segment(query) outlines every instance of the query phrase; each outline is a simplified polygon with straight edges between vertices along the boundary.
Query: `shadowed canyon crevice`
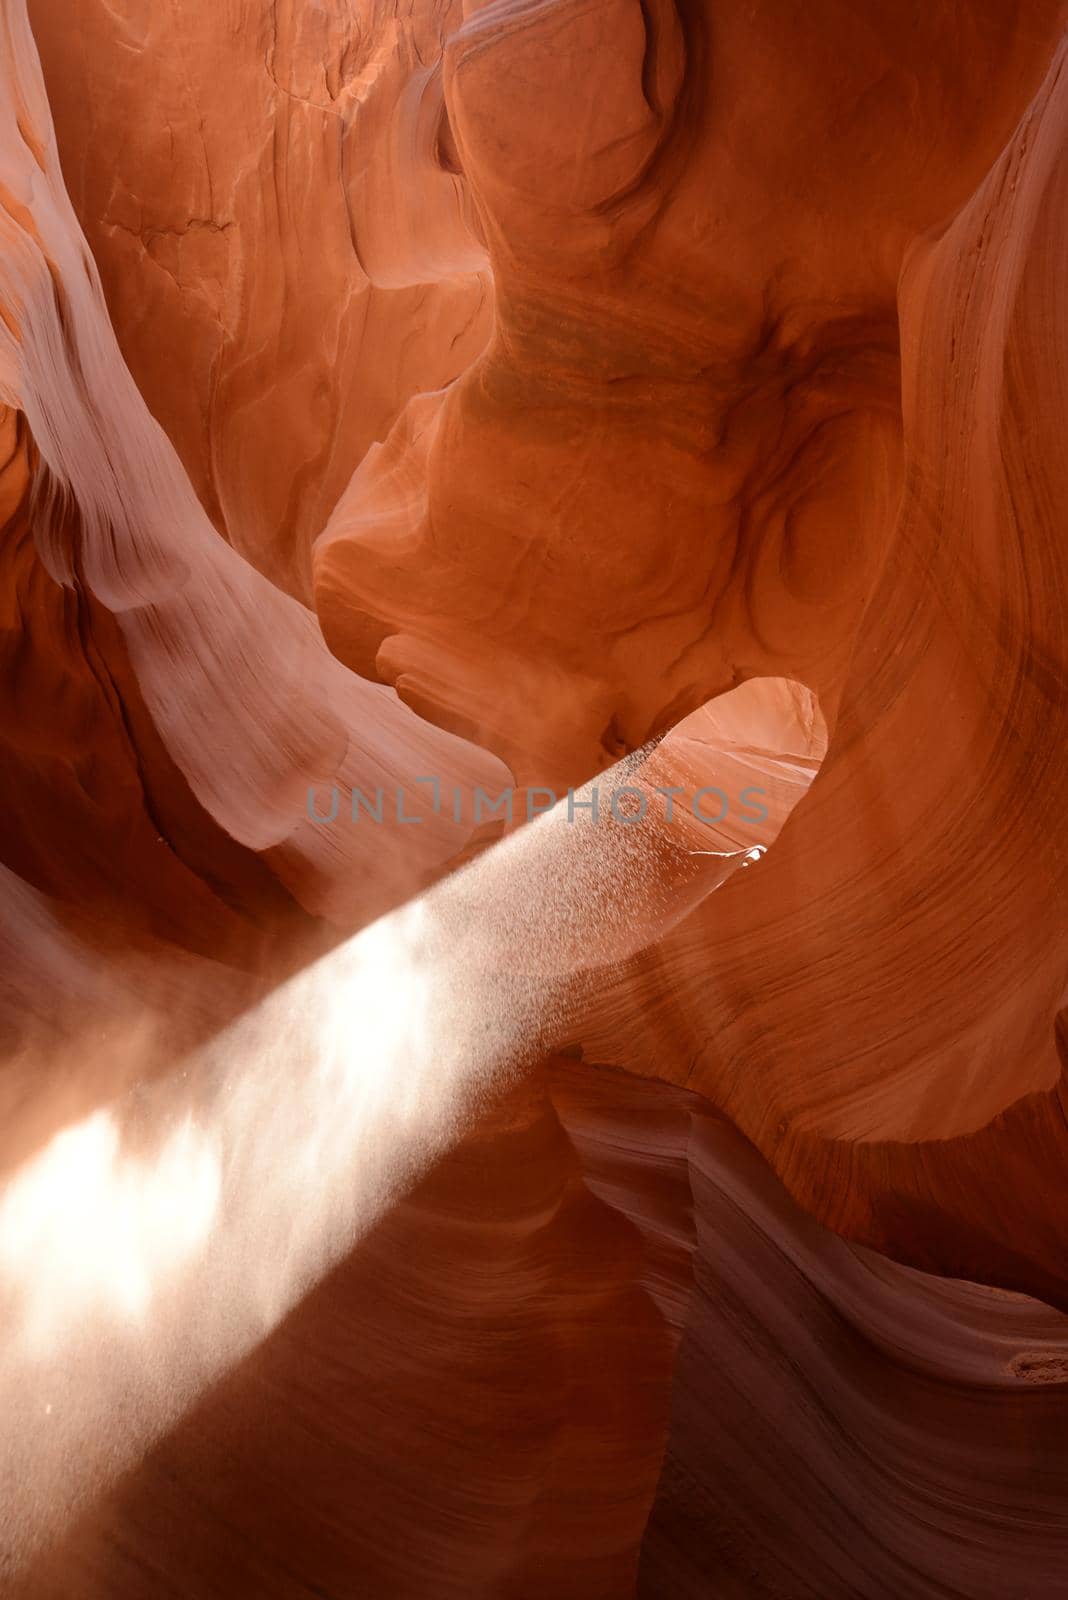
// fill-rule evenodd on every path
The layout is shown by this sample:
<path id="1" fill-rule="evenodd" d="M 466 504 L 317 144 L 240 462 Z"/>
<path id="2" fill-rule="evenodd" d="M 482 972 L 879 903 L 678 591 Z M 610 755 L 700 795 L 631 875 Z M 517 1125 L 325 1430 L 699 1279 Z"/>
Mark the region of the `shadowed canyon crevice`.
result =
<path id="1" fill-rule="evenodd" d="M 14 1600 L 545 1600 L 1068 1600 L 1068 454 L 1068 5 L 1061 0 L 825 0 L 415 0 L 0 0 L 0 729 L 4 826 L 0 833 L 0 1588 Z"/>

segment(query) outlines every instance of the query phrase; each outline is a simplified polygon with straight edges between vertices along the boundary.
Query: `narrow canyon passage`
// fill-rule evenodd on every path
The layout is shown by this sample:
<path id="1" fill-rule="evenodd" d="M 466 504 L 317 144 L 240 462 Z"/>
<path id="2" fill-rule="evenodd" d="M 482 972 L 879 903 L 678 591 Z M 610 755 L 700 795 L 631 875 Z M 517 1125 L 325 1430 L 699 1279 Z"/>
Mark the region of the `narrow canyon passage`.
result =
<path id="1" fill-rule="evenodd" d="M 426 2 L 0 0 L 0 647 L 0 943 L 0 1563 L 12 1599 L 541 1600 L 1053 1600 L 1068 1595 L 1068 1096 L 1065 1091 L 1068 637 L 1064 617 L 1068 8 L 1058 0 L 942 0 L 905 20 L 895 3 Z"/>

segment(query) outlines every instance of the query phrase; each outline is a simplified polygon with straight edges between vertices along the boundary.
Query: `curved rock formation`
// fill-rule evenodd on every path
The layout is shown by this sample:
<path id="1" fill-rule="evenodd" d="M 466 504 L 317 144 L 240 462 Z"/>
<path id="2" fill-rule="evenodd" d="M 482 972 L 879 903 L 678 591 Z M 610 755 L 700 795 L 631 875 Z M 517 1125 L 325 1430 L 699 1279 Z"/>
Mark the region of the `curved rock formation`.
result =
<path id="1" fill-rule="evenodd" d="M 1068 690 L 1064 594 L 1068 8 L 1061 0 L 941 0 L 907 17 L 889 0 L 820 6 L 505 0 L 479 5 L 243 0 L 217 7 L 4 0 L 0 36 L 0 488 L 3 616 L 2 1095 L 0 1568 L 21 1600 L 262 1597 L 887 1600 L 1068 1598 L 1065 904 Z M 587 807 L 598 783 L 630 795 L 617 815 L 532 819 L 550 793 Z"/>
<path id="2" fill-rule="evenodd" d="M 448 382 L 464 370 L 486 339 L 491 301 L 479 273 L 483 253 L 450 222 L 455 184 L 433 162 L 434 87 L 422 85 L 421 62 L 434 60 L 450 8 L 430 6 L 401 18 L 334 0 L 323 6 L 253 0 L 229 13 L 142 3 L 118 9 L 94 0 L 34 0 L 30 8 L 61 142 L 67 184 L 100 271 L 124 355 L 149 408 L 165 428 L 207 513 L 233 546 L 290 592 L 307 599 L 309 549 L 354 468 L 414 391 Z"/>
<path id="3" fill-rule="evenodd" d="M 1065 993 L 1063 952 L 1065 744 L 1064 555 L 1057 529 L 1060 459 L 1052 431 L 1063 391 L 1063 341 L 1045 336 L 1063 313 L 1049 286 L 1064 216 L 1066 98 L 1062 46 L 1037 97 L 989 177 L 939 240 L 916 244 L 902 286 L 907 481 L 896 528 L 862 628 L 821 780 L 744 904 L 729 894 L 671 950 L 658 951 L 693 1053 L 687 1081 L 725 1105 L 803 1200 L 828 1222 L 913 1263 L 1064 1300 L 1067 1257 L 1059 1221 L 1065 1129 L 1059 1015 Z"/>
<path id="4" fill-rule="evenodd" d="M 1064 1593 L 1065 1480 L 1061 1450 L 1068 1396 L 1064 1316 L 1019 1296 L 961 1282 L 927 1277 L 836 1240 L 795 1210 L 752 1150 L 719 1122 L 700 1116 L 691 1139 L 689 1162 L 698 1226 L 694 1303 L 675 1374 L 668 1453 L 643 1547 L 639 1594 L 844 1600 L 853 1595 L 1015 1597 Z"/>

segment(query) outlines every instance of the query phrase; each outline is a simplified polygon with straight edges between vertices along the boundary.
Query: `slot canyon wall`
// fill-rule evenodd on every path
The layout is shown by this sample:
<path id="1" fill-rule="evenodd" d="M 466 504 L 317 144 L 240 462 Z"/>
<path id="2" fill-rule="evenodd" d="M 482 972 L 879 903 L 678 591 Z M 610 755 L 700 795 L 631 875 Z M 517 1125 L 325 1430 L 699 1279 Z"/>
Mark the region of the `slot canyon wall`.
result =
<path id="1" fill-rule="evenodd" d="M 184 1058 L 381 917 L 499 850 L 501 828 L 432 804 L 420 774 L 459 790 L 581 786 L 624 758 L 703 763 L 718 727 L 745 763 L 786 764 L 802 794 L 764 858 L 675 914 L 612 961 L 356 1243 L 258 1343 L 80 1497 L 27 1555 L 19 1546 L 15 1453 L 0 1462 L 0 1571 L 17 1600 L 364 1600 L 1052 1600 L 1068 1596 L 1068 540 L 1068 5 L 1062 0 L 823 0 L 491 0 L 487 5 L 383 0 L 0 0 L 0 521 L 2 525 L 2 1177 L 10 1182 L 66 1127 L 173 1078 Z M 322 826 L 308 813 L 308 792 L 406 784 L 419 827 Z M 738 726 L 716 704 L 749 687 Z M 14 1270 L 0 1227 L 0 1289 Z"/>

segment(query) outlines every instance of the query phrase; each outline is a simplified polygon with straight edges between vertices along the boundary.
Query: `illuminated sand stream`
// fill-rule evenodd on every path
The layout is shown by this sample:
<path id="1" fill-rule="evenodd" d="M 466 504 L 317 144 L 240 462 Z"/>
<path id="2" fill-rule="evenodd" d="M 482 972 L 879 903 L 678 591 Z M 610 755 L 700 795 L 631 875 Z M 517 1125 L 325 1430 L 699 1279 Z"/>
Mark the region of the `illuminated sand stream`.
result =
<path id="1" fill-rule="evenodd" d="M 0 1195 L 0 1284 L 5 1312 L 0 1357 L 5 1561 L 14 1566 L 79 1503 L 130 1464 L 214 1378 L 253 1346 L 465 1129 L 497 1085 L 566 1035 L 602 969 L 648 944 L 739 868 L 754 864 L 808 785 L 822 755 L 822 725 L 808 693 L 780 680 L 759 680 L 697 714 L 658 747 L 597 780 L 603 793 L 624 784 L 646 817 L 629 823 L 560 804 L 412 903 L 379 921 L 278 989 L 262 1005 L 150 1088 L 65 1129 L 14 1175 Z M 697 779 L 712 783 L 714 773 L 728 793 L 755 784 L 766 798 L 764 822 L 700 823 L 686 803 Z M 744 747 L 738 732 L 764 715 L 787 741 L 779 755 Z M 677 789 L 669 823 L 664 788 Z"/>

